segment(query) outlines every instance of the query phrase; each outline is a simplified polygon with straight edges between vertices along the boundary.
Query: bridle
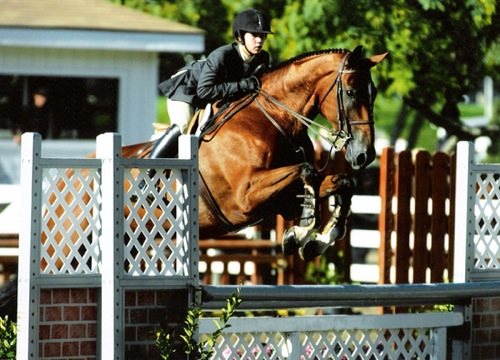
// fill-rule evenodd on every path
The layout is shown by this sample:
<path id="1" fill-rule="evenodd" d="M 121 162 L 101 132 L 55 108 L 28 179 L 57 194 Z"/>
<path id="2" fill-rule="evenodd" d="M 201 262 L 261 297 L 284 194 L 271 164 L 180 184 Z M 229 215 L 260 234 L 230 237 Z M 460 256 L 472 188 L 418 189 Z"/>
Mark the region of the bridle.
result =
<path id="1" fill-rule="evenodd" d="M 293 116 L 307 128 L 330 144 L 335 151 L 341 151 L 352 138 L 352 126 L 369 125 L 373 125 L 373 106 L 371 86 L 371 80 L 369 85 L 368 94 L 370 103 L 369 106 L 369 119 L 365 120 L 353 120 L 349 119 L 345 109 L 343 94 L 344 92 L 343 88 L 342 75 L 356 72 L 356 70 L 344 68 L 346 62 L 350 54 L 349 52 L 342 60 L 336 76 L 334 80 L 319 103 L 319 107 L 324 102 L 333 89 L 337 86 L 336 97 L 337 95 L 338 117 L 339 129 L 337 130 L 326 127 L 295 111 L 271 95 L 260 89 L 257 92 L 270 102 L 284 110 Z M 269 113 L 256 96 L 255 101 L 258 107 L 270 122 L 287 138 L 290 138 L 279 124 Z"/>

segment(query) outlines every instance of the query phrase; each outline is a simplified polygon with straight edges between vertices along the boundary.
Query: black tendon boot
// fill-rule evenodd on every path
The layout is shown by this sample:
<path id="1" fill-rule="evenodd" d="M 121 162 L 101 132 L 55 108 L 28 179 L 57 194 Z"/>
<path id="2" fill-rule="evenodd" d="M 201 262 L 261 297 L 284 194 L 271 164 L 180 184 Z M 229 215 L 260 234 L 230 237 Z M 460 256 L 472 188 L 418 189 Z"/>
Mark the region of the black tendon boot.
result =
<path id="1" fill-rule="evenodd" d="M 165 132 L 154 144 L 149 156 L 150 159 L 163 158 L 169 158 L 177 156 L 178 152 L 178 139 L 181 134 L 181 131 L 178 125 L 174 124 L 167 128 Z M 150 179 L 156 174 L 156 170 L 151 168 L 147 170 L 147 175 Z M 138 185 L 140 190 L 145 189 L 146 183 L 143 179 Z"/>

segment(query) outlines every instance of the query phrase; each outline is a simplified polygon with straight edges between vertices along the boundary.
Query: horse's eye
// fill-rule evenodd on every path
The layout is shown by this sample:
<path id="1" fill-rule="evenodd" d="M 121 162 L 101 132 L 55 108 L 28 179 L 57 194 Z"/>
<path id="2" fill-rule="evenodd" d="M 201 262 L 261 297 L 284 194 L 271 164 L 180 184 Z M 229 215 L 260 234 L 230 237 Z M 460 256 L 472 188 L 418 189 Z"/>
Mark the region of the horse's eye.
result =
<path id="1" fill-rule="evenodd" d="M 346 90 L 346 95 L 352 98 L 355 96 L 355 91 L 351 89 L 350 90 Z"/>

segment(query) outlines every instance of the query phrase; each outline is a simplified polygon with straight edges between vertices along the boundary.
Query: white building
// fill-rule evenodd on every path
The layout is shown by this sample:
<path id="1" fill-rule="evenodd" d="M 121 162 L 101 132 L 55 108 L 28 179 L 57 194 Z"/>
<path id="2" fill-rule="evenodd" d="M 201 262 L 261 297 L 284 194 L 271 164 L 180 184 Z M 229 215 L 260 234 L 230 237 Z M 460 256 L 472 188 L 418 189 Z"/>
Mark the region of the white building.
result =
<path id="1" fill-rule="evenodd" d="M 152 123 L 156 121 L 156 108 L 159 78 L 159 53 L 200 53 L 204 51 L 204 32 L 196 28 L 150 15 L 114 4 L 107 0 L 0 0 L 0 77 L 26 76 L 33 77 L 73 78 L 77 79 L 88 78 L 113 79 L 116 89 L 116 124 L 113 130 L 121 133 L 124 145 L 148 140 L 153 132 Z M 19 184 L 19 145 L 13 142 L 11 131 L 0 127 L 0 184 Z M 95 140 L 56 139 L 43 141 L 44 156 L 80 157 L 84 154 L 94 150 Z M 2 198 L 2 194 L 12 194 L 12 187 L 0 192 L 0 211 L 10 199 Z M 2 219 L 0 212 L 0 228 L 8 222 Z"/>

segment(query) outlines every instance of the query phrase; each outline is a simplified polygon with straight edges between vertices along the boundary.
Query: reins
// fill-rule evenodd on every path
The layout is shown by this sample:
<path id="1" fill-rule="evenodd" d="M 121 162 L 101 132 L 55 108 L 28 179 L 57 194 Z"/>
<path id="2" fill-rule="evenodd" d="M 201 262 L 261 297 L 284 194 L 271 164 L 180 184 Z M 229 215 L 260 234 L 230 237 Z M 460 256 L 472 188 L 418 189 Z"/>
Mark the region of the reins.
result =
<path id="1" fill-rule="evenodd" d="M 342 130 L 337 131 L 335 132 L 328 128 L 291 109 L 287 106 L 271 95 L 259 89 L 259 94 L 263 95 L 267 100 L 289 113 L 310 130 L 317 135 L 321 137 L 335 148 L 336 151 L 340 151 L 349 138 L 347 134 Z M 257 97 L 255 101 L 258 107 L 266 117 L 285 137 L 289 138 L 281 126 L 276 122 L 258 99 Z M 323 129 L 328 135 L 321 132 Z M 313 127 L 314 126 L 320 129 L 319 130 Z M 342 140 L 342 144 L 338 143 Z"/>

